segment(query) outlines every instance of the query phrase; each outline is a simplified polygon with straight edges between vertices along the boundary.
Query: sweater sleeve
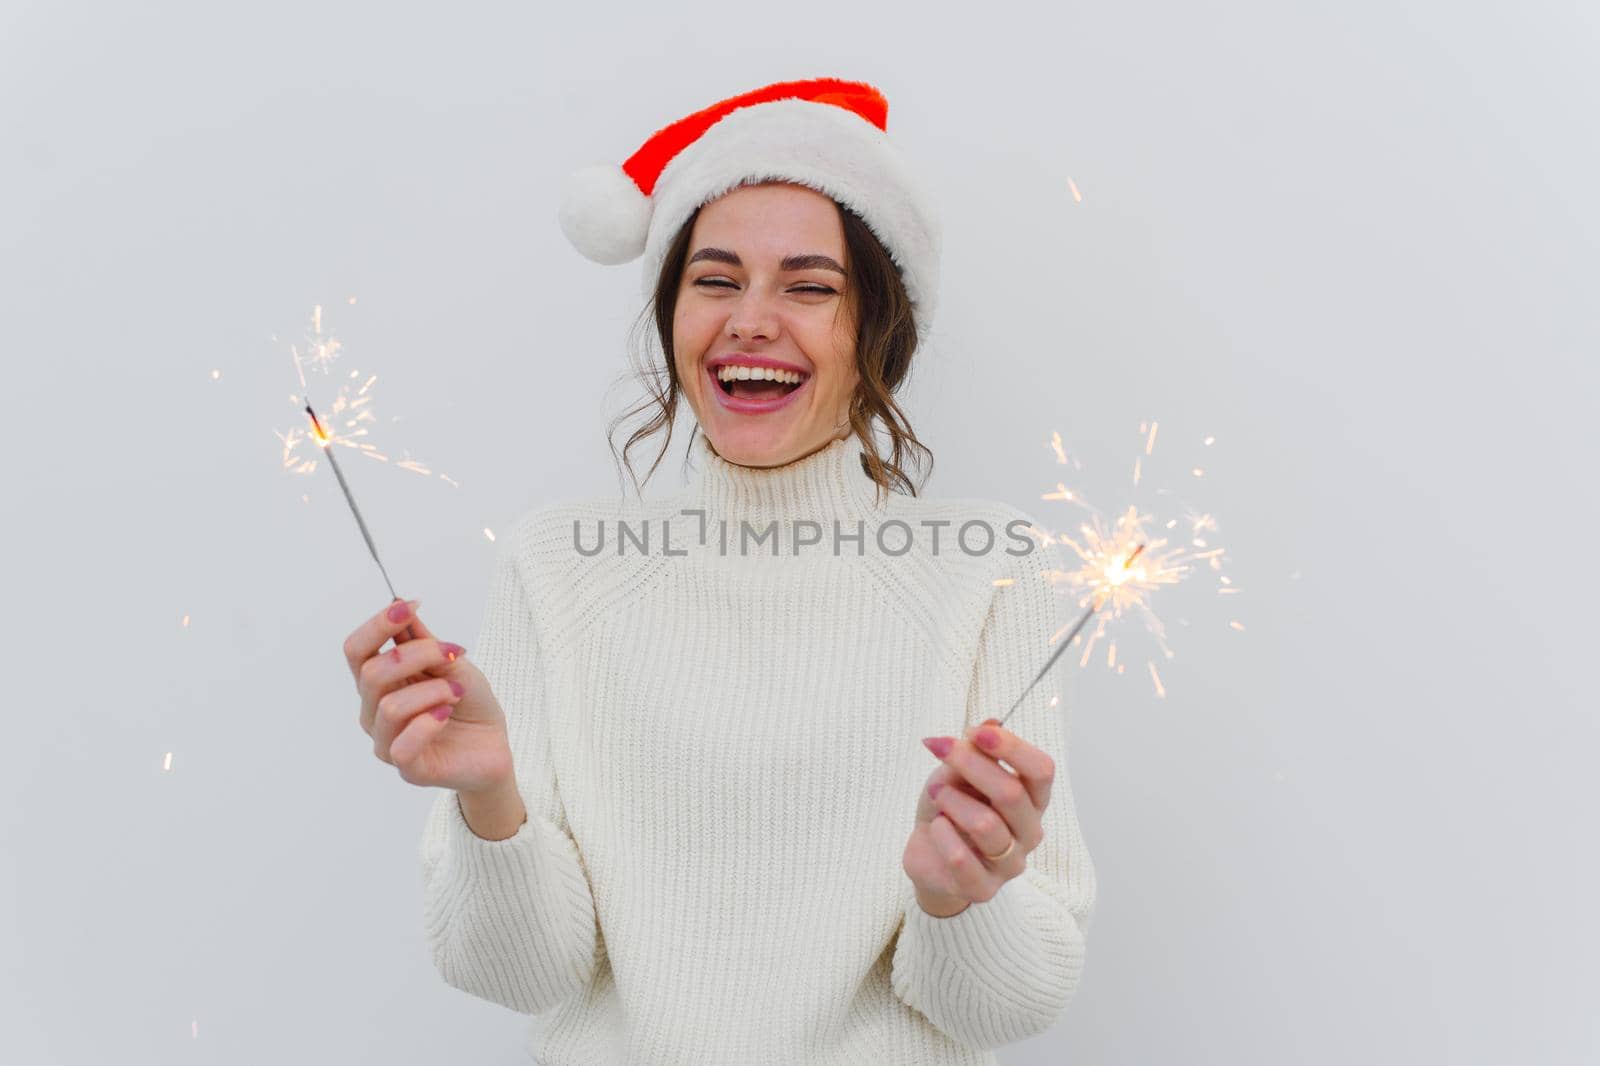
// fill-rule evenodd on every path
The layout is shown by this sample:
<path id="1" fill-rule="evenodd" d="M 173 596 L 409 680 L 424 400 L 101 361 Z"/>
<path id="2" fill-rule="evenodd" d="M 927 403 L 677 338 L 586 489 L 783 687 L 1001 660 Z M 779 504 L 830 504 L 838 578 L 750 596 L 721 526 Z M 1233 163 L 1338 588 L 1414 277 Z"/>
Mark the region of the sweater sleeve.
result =
<path id="1" fill-rule="evenodd" d="M 466 652 L 487 679 L 506 715 L 517 783 L 528 817 L 513 836 L 496 842 L 477 836 L 466 822 L 455 790 L 441 790 L 428 814 L 421 843 L 425 935 L 435 966 L 448 985 L 522 1013 L 541 1014 L 579 993 L 589 983 L 598 959 L 598 929 L 591 891 L 556 787 L 547 732 L 544 667 L 528 583 L 517 560 L 521 530 L 504 540 L 497 556 L 477 644 Z"/>
<path id="2" fill-rule="evenodd" d="M 990 900 L 972 903 L 955 917 L 938 918 L 923 911 L 908 880 L 904 894 L 904 915 L 892 961 L 891 984 L 897 996 L 952 1038 L 974 1049 L 991 1049 L 1037 1035 L 1052 1026 L 1077 990 L 1096 893 L 1094 869 L 1078 825 L 1069 779 L 1063 707 L 1051 705 L 1051 694 L 1060 684 L 1060 671 L 1069 668 L 1069 651 L 1034 688 L 1006 721 L 1006 728 L 1051 756 L 1055 770 L 1050 800 L 1043 814 L 1043 838 L 1020 875 L 1005 882 Z M 967 702 L 968 725 L 1003 715 L 1054 651 L 1063 636 L 1063 594 L 1053 587 L 1052 575 L 1059 572 L 1059 547 L 1045 542 L 1023 556 L 1009 557 L 1006 570 L 1013 583 L 996 587 L 982 632 Z"/>

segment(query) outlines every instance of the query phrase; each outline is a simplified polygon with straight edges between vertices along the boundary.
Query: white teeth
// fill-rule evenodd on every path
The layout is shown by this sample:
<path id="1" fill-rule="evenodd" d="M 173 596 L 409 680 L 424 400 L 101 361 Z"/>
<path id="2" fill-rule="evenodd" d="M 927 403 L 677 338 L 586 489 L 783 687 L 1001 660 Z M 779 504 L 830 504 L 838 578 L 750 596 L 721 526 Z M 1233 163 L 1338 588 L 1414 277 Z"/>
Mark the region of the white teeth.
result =
<path id="1" fill-rule="evenodd" d="M 725 365 L 717 369 L 717 377 L 719 381 L 741 380 L 771 380 L 791 384 L 798 384 L 803 380 L 802 375 L 797 372 L 779 370 L 768 368 L 758 368 L 743 366 Z"/>

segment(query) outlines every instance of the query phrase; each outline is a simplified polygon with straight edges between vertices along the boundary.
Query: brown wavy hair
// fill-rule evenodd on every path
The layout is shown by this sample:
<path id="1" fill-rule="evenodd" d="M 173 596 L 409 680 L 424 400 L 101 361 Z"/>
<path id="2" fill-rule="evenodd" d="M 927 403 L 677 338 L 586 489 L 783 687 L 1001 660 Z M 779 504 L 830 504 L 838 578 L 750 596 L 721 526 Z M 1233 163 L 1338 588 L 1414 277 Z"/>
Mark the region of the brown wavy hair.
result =
<path id="1" fill-rule="evenodd" d="M 862 444 L 862 467 L 876 484 L 879 501 L 891 490 L 915 496 L 931 471 L 933 455 L 917 438 L 893 395 L 907 379 L 918 340 L 913 308 L 899 272 L 885 248 L 858 214 L 834 201 L 842 223 L 850 270 L 839 311 L 848 308 L 856 317 L 856 365 L 860 377 L 848 411 L 854 435 Z M 664 256 L 652 298 L 635 322 L 630 358 L 635 376 L 645 387 L 649 395 L 611 422 L 606 435 L 614 457 L 626 466 L 638 494 L 642 486 L 628 457 L 633 448 L 665 428 L 666 434 L 644 480 L 648 481 L 666 453 L 682 390 L 675 363 L 671 327 L 693 227 L 701 208 L 697 208 L 677 233 Z M 653 319 L 662 359 L 655 361 L 641 355 L 637 337 Z M 620 424 L 648 411 L 652 416 L 629 436 L 619 457 L 613 437 Z M 915 484 L 903 465 L 912 451 L 920 454 L 920 478 Z M 889 436 L 889 457 L 880 454 L 874 430 L 880 421 Z M 683 457 L 686 465 L 694 445 L 693 433 Z M 762 184 L 749 179 L 740 185 Z"/>

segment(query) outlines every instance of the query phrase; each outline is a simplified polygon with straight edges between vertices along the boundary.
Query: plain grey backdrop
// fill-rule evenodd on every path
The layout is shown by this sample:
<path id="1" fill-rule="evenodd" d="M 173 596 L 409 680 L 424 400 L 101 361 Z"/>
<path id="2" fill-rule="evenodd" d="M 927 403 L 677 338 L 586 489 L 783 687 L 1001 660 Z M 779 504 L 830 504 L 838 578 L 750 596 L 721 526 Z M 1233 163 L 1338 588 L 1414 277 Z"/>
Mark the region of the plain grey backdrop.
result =
<path id="1" fill-rule="evenodd" d="M 5 348 L 7 702 L 0 1058 L 17 1063 L 519 1063 L 527 1019 L 442 985 L 422 942 L 417 839 L 431 798 L 373 757 L 340 643 L 389 597 L 327 466 L 294 474 L 279 436 L 304 427 L 290 352 L 320 304 L 342 376 L 312 377 L 314 403 L 373 376 L 371 439 L 391 460 L 340 453 L 391 577 L 443 637 L 473 643 L 497 529 L 540 502 L 619 488 L 604 426 L 640 393 L 624 376 L 639 266 L 598 267 L 569 248 L 554 219 L 563 179 L 576 165 L 625 159 L 654 129 L 718 99 L 777 80 L 828 75 L 872 81 L 890 98 L 890 132 L 936 192 L 947 225 L 941 316 L 902 401 L 937 460 L 928 493 L 1010 500 L 1060 529 L 1071 512 L 1042 498 L 1066 473 L 1116 511 L 1150 420 L 1161 426 L 1144 487 L 1166 479 L 1214 517 L 1237 595 L 1175 593 L 1158 697 L 1136 625 L 1121 635 L 1126 672 L 1070 660 L 1052 680 L 1072 708 L 1070 780 L 1101 888 L 1081 990 L 1056 1027 L 999 1055 L 1005 1064 L 1592 1063 L 1597 1042 L 1593 553 L 1597 322 L 1596 10 L 1583 4 L 1191 3 L 787 5 L 6 4 L 0 7 L 0 341 Z M 680 484 L 679 435 L 649 491 Z M 1081 470 L 1056 465 L 1050 433 L 1059 431 Z"/>

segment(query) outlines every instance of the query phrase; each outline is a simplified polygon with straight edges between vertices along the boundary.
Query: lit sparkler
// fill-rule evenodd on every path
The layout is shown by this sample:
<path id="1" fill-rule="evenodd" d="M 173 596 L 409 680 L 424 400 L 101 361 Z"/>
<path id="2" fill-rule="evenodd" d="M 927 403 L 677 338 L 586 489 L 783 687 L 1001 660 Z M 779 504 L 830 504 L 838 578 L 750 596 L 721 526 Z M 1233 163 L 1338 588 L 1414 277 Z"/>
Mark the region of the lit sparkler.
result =
<path id="1" fill-rule="evenodd" d="M 366 439 L 377 420 L 372 404 L 377 375 L 362 377 L 360 371 L 352 369 L 328 408 L 327 418 L 321 424 L 321 436 L 295 428 L 277 434 L 282 444 L 282 466 L 292 474 L 309 474 L 315 469 L 316 461 L 301 454 L 301 443 L 309 441 L 317 445 L 332 458 L 328 445 L 333 444 L 349 447 L 374 460 L 388 462 L 391 458 Z M 291 345 L 290 349 L 299 380 L 300 393 L 289 397 L 291 404 L 301 405 L 301 399 L 307 392 L 306 369 L 331 374 L 343 347 L 341 341 L 323 334 L 321 305 L 316 305 L 312 317 L 312 331 L 301 345 Z M 423 464 L 408 457 L 394 461 L 396 466 L 426 476 L 433 472 Z M 458 488 L 460 483 L 440 472 L 440 478 Z"/>
<path id="2" fill-rule="evenodd" d="M 360 371 L 352 370 L 334 398 L 327 422 L 319 418 L 310 404 L 306 369 L 331 373 L 343 347 L 341 342 L 324 334 L 321 304 L 313 308 L 312 329 L 302 345 L 289 346 L 301 388 L 299 396 L 290 395 L 290 402 L 301 405 L 311 421 L 311 433 L 295 428 L 278 436 L 283 443 L 283 464 L 292 474 L 310 474 L 315 468 L 317 460 L 297 455 L 301 441 L 310 440 L 325 454 L 364 539 L 387 584 L 394 602 L 401 602 L 379 556 L 371 534 L 358 507 L 334 452 L 334 444 L 352 448 L 367 457 L 386 462 L 390 458 L 364 439 L 377 419 L 370 404 L 377 375 L 369 375 L 357 387 Z M 407 458 L 394 465 L 426 475 L 427 468 Z M 405 630 L 407 638 L 416 639 L 411 625 Z M 457 483 L 442 473 L 438 476 L 458 487 Z"/>
<path id="3" fill-rule="evenodd" d="M 1211 546 L 1202 534 L 1216 532 L 1216 521 L 1210 514 L 1185 514 L 1189 543 L 1170 543 L 1168 537 L 1151 535 L 1152 516 L 1131 505 L 1108 527 L 1098 511 L 1085 501 L 1082 494 L 1058 482 L 1056 492 L 1044 494 L 1043 498 L 1074 503 L 1090 512 L 1090 520 L 1080 524 L 1077 537 L 1062 535 L 1053 539 L 1073 550 L 1080 565 L 1054 575 L 1079 592 L 1079 603 L 1089 606 L 1064 635 L 1042 669 L 1000 721 L 1004 721 L 1077 638 L 1094 614 L 1103 612 L 1083 643 L 1079 666 L 1087 666 L 1097 641 L 1106 636 L 1109 626 L 1124 615 L 1139 615 L 1167 658 L 1174 654 L 1166 644 L 1164 623 L 1151 607 L 1152 593 L 1186 579 L 1201 560 L 1219 574 L 1218 594 L 1235 594 L 1240 590 L 1220 571 L 1224 548 Z M 1144 437 L 1144 458 L 1153 454 L 1158 426 L 1153 422 L 1139 426 Z M 1059 432 L 1050 441 L 1058 464 L 1078 466 L 1063 449 Z M 1109 641 L 1106 658 L 1107 666 L 1123 673 L 1124 663 L 1117 663 L 1117 644 Z M 1154 659 L 1146 663 L 1158 696 L 1166 694 Z M 1132 483 L 1138 487 L 1144 474 L 1142 456 L 1133 464 Z M 1181 521 L 1175 517 L 1163 523 L 1166 530 L 1175 530 Z M 1193 477 L 1205 476 L 1202 468 L 1192 467 Z M 1243 632 L 1243 626 L 1234 620 L 1229 626 Z M 1209 447 L 1216 438 L 1208 435 L 1203 442 Z"/>
<path id="4" fill-rule="evenodd" d="M 1141 543 L 1120 563 L 1106 569 L 1102 588 L 1096 591 L 1091 604 L 1061 641 L 1060 645 L 999 721 L 1001 727 L 1019 705 L 1027 694 L 1046 674 L 1097 610 L 1114 594 L 1114 588 L 1127 580 L 1126 573 L 1133 561 L 1147 546 Z"/>
<path id="5" fill-rule="evenodd" d="M 330 448 L 331 438 L 320 423 L 306 396 L 304 408 L 311 421 L 313 434 L 319 446 L 324 450 L 362 535 L 389 588 L 394 602 L 402 600 L 396 593 L 378 554 L 375 544 L 334 455 Z M 409 639 L 416 639 L 408 623 L 406 634 Z"/>

